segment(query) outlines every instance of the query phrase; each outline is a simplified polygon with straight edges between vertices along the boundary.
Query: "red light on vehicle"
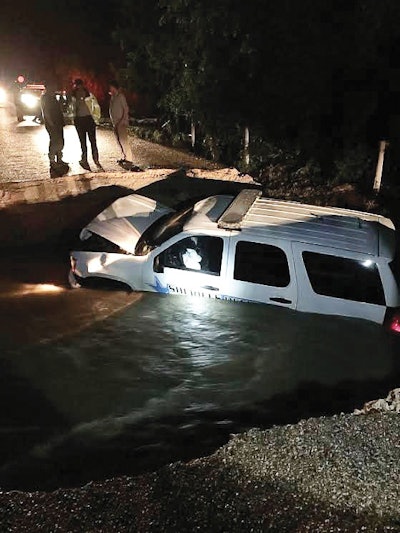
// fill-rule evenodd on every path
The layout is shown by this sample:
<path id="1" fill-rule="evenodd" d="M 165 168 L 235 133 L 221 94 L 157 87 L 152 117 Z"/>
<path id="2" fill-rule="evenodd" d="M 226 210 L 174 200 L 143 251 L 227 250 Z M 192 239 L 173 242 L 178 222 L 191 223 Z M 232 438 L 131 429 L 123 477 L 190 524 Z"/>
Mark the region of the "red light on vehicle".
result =
<path id="1" fill-rule="evenodd" d="M 25 79 L 26 78 L 22 75 L 19 75 L 17 78 L 17 82 L 22 84 L 23 82 L 24 84 Z"/>
<path id="2" fill-rule="evenodd" d="M 390 330 L 397 333 L 400 333 L 400 317 L 396 316 L 391 320 L 390 326 Z"/>
<path id="3" fill-rule="evenodd" d="M 398 309 L 388 309 L 387 316 L 386 314 L 385 321 L 385 326 L 387 330 L 393 333 L 400 334 L 400 310 Z"/>

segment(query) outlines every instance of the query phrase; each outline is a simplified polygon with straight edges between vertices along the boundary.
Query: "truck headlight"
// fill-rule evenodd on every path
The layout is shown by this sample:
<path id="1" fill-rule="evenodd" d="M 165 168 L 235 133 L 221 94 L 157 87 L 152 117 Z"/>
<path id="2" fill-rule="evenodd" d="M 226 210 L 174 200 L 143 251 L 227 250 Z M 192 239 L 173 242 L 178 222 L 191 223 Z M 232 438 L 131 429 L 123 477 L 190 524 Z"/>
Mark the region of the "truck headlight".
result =
<path id="1" fill-rule="evenodd" d="M 4 88 L 0 87 L 0 104 L 2 104 L 6 103 L 7 99 L 7 94 Z"/>
<path id="2" fill-rule="evenodd" d="M 29 108 L 33 108 L 37 106 L 38 100 L 39 99 L 35 96 L 31 94 L 22 94 L 21 97 L 21 102 Z"/>

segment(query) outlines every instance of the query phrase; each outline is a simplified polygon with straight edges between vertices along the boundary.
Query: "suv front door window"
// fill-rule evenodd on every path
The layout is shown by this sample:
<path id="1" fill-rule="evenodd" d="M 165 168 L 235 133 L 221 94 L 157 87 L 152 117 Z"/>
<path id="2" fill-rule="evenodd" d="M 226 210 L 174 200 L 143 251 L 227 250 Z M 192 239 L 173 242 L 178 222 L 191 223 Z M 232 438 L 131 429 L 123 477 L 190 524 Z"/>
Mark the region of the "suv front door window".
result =
<path id="1" fill-rule="evenodd" d="M 154 265 L 155 272 L 162 272 L 165 267 L 184 270 L 193 270 L 215 275 L 220 275 L 223 246 L 223 241 L 220 237 L 200 236 L 194 236 L 185 238 L 177 242 L 165 250 L 155 258 Z"/>
<path id="2" fill-rule="evenodd" d="M 177 241 L 154 258 L 153 269 L 157 282 L 167 292 L 218 297 L 221 286 L 221 273 L 224 241 L 221 237 L 205 236 L 191 236 Z"/>

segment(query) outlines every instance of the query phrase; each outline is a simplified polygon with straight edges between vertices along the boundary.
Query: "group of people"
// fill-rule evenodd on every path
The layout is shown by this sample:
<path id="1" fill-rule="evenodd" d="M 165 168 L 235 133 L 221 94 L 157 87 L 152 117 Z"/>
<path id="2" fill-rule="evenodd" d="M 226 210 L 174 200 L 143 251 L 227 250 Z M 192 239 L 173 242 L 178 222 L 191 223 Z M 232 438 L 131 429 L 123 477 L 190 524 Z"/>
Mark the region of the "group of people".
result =
<path id="1" fill-rule="evenodd" d="M 96 98 L 86 87 L 82 79 L 76 79 L 73 84 L 72 99 L 74 122 L 81 146 L 81 156 L 80 165 L 86 170 L 91 170 L 88 160 L 88 150 L 87 139 L 90 143 L 92 158 L 98 170 L 103 170 L 99 157 L 96 136 L 96 126 L 99 122 L 101 115 L 101 110 Z M 45 127 L 49 135 L 49 147 L 50 175 L 55 178 L 64 175 L 69 171 L 69 165 L 62 160 L 64 144 L 64 129 L 65 121 L 60 103 L 56 96 L 56 85 L 50 81 L 45 84 L 45 90 L 41 98 L 42 113 Z M 132 151 L 130 146 L 128 134 L 129 116 L 129 107 L 117 81 L 113 80 L 109 84 L 109 91 L 110 97 L 109 112 L 116 139 L 121 151 L 122 157 L 117 161 L 125 170 L 141 170 L 132 163 Z"/>

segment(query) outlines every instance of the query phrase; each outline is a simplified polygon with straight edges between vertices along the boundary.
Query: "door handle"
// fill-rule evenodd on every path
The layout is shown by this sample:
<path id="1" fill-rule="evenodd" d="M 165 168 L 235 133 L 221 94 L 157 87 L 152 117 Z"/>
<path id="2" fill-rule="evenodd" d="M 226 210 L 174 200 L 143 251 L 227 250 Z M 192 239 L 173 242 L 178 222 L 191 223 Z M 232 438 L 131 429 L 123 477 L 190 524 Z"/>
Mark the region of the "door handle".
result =
<path id="1" fill-rule="evenodd" d="M 270 300 L 276 302 L 284 304 L 290 304 L 293 302 L 290 300 L 285 298 L 279 297 L 271 297 Z"/>

